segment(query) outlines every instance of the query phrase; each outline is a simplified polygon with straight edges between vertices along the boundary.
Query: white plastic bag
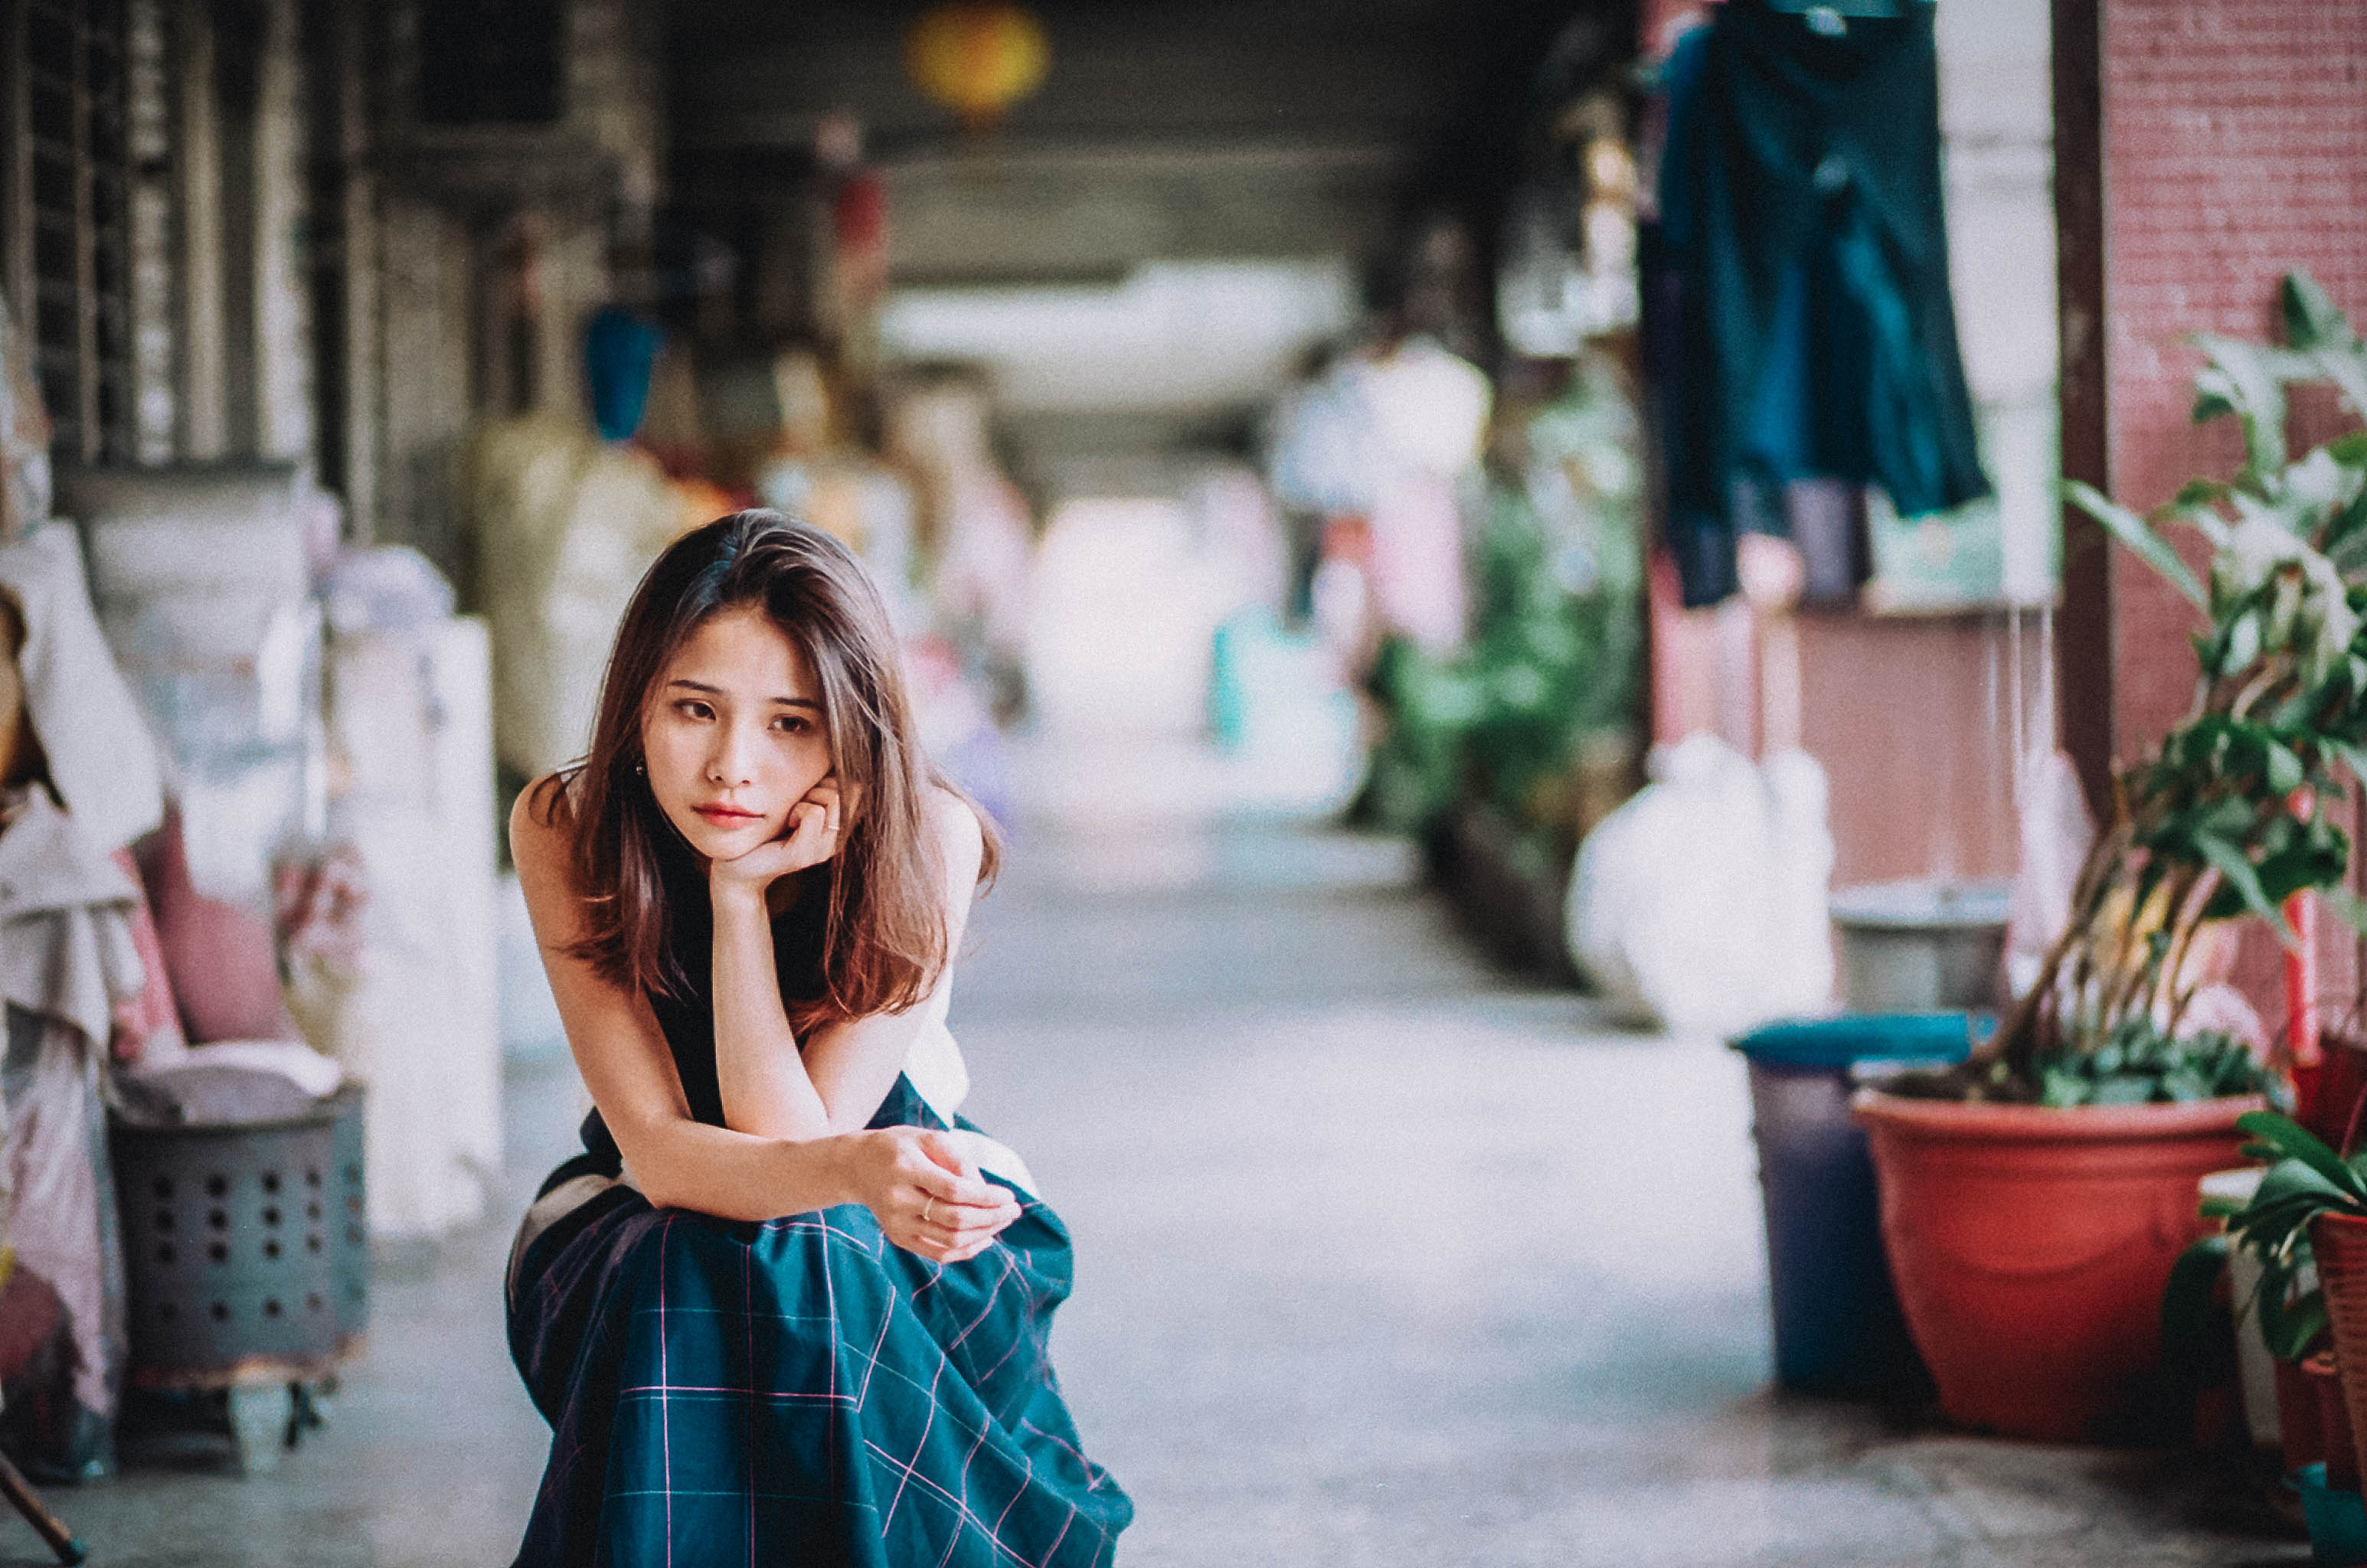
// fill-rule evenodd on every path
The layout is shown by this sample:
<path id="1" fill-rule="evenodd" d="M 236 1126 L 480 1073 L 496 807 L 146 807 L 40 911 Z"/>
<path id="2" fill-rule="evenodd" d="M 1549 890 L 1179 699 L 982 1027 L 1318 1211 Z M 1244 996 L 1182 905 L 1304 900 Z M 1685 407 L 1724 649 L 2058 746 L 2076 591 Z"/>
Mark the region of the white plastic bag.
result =
<path id="1" fill-rule="evenodd" d="M 2046 954 L 2066 927 L 2079 873 L 2096 832 L 2072 759 L 2058 750 L 2030 754 L 2023 761 L 2018 815 L 2020 867 L 2010 890 L 2004 961 L 2008 994 L 2018 999 L 2037 981 Z"/>
<path id="2" fill-rule="evenodd" d="M 1654 751 L 1648 767 L 1653 782 L 1596 827 L 1580 848 L 1566 907 L 1566 938 L 1572 958 L 1624 1016 L 1685 1033 L 1737 1034 L 1774 1017 L 1817 1012 L 1829 1005 L 1834 971 L 1826 900 L 1834 851 L 1826 818 L 1827 785 L 1822 767 L 1804 751 L 1783 750 L 1760 766 L 1713 736 L 1700 733 Z"/>

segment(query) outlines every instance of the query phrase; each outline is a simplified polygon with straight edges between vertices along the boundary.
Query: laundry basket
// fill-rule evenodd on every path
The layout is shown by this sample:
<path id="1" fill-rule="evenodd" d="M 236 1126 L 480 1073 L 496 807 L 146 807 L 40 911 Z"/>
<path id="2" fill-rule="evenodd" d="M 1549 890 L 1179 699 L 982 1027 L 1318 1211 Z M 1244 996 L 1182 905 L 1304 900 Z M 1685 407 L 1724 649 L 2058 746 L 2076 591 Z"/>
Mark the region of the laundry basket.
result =
<path id="1" fill-rule="evenodd" d="M 362 1141 L 363 1090 L 351 1083 L 304 1112 L 267 1121 L 153 1126 L 117 1122 L 110 1133 L 126 1264 L 130 1382 L 141 1389 L 231 1389 L 233 1428 L 248 1468 L 266 1468 L 269 1457 L 242 1426 L 266 1427 L 283 1419 L 290 1394 L 328 1377 L 358 1346 L 368 1314 L 368 1253 Z"/>

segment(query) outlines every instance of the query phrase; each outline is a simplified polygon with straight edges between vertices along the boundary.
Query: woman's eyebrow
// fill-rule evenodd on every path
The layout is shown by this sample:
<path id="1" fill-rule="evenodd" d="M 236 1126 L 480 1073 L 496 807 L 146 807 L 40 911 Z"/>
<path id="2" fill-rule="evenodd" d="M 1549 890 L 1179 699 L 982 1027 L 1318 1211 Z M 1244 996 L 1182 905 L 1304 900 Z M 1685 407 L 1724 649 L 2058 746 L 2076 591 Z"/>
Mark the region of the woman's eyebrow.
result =
<path id="1" fill-rule="evenodd" d="M 719 696 L 728 694 L 723 688 L 686 678 L 674 678 L 665 682 L 669 688 L 677 687 L 706 695 Z M 818 713 L 822 712 L 822 706 L 817 700 L 797 696 L 776 696 L 769 700 L 775 705 L 807 708 Z"/>

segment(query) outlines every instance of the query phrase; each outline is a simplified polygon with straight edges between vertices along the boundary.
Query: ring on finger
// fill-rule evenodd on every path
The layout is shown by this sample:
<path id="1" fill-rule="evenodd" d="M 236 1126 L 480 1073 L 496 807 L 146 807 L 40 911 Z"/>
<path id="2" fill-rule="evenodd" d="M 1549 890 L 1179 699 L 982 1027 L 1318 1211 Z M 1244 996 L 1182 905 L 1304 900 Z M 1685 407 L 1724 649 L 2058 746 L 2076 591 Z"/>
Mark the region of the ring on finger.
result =
<path id="1" fill-rule="evenodd" d="M 923 1224 L 930 1223 L 934 1203 L 934 1195 L 924 1195 L 926 1199 L 923 1213 L 921 1217 Z"/>

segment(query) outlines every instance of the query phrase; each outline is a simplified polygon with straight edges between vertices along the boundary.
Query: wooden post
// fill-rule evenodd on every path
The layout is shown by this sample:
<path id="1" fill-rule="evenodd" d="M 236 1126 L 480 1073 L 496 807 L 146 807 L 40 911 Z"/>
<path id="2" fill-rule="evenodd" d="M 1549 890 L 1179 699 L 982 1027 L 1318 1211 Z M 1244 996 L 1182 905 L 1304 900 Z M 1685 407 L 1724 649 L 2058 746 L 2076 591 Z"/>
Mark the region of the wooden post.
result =
<path id="1" fill-rule="evenodd" d="M 2060 444 L 2062 474 L 2111 493 L 2102 54 L 2101 0 L 2053 0 L 2053 121 L 2057 238 Z M 2075 507 L 2062 507 L 2063 562 L 2056 642 L 2056 690 L 2061 743 L 2074 763 L 2097 821 L 2110 821 L 2115 737 L 2114 622 L 2111 557 L 2102 527 Z"/>

